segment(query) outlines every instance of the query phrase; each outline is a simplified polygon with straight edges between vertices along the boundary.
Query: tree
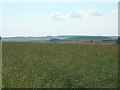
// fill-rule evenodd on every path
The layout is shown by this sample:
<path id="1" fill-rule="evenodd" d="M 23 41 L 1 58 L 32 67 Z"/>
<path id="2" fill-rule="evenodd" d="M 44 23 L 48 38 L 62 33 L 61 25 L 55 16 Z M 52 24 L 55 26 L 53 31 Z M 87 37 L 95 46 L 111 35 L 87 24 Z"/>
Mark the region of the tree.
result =
<path id="1" fill-rule="evenodd" d="M 55 42 L 55 43 L 60 41 L 60 39 L 52 39 L 48 41 L 54 42 Z"/>
<path id="2" fill-rule="evenodd" d="M 120 37 L 118 37 L 117 42 L 117 44 L 120 44 Z"/>
<path id="3" fill-rule="evenodd" d="M 90 42 L 93 43 L 95 41 L 91 40 Z"/>
<path id="4" fill-rule="evenodd" d="M 2 38 L 1 37 L 0 35 L 0 42 Z"/>

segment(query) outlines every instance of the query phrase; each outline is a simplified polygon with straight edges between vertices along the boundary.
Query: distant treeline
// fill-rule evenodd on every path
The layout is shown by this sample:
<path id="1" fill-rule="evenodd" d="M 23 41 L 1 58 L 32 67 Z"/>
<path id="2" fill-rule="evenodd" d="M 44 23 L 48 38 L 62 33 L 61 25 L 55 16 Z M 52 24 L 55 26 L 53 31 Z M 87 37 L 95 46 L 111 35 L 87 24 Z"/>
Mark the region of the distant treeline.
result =
<path id="1" fill-rule="evenodd" d="M 52 36 L 38 37 L 4 37 L 3 36 L 2 41 L 7 41 L 11 42 L 9 41 L 18 42 L 51 42 L 60 43 L 58 42 L 62 43 L 60 42 L 67 43 L 65 42 L 74 43 L 114 43 L 112 44 L 116 43 L 114 44 L 120 44 L 120 36 L 119 38 L 116 36 L 83 36 L 77 35 L 79 36 L 74 35 L 70 36 L 72 35 L 65 35 L 61 36 Z M 1 41 L 1 37 L 0 35 L 0 39 Z"/>
<path id="2" fill-rule="evenodd" d="M 68 42 L 81 43 L 117 43 L 119 41 L 117 40 L 108 39 L 104 40 L 90 39 L 52 39 L 48 41 L 53 42 Z"/>

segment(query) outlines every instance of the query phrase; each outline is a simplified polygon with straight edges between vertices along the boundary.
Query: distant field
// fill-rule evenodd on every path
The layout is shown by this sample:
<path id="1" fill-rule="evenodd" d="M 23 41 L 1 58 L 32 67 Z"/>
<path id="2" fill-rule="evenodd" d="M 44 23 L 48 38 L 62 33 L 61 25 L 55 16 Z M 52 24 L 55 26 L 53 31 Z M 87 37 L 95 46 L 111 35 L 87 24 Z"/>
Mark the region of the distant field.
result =
<path id="1" fill-rule="evenodd" d="M 55 88 L 114 88 L 118 86 L 118 50 L 117 45 L 113 45 L 85 44 L 75 44 L 55 43 L 41 43 L 21 42 L 3 42 L 2 46 L 3 52 L 3 60 L 2 58 L 3 66 L 3 88 Z"/>

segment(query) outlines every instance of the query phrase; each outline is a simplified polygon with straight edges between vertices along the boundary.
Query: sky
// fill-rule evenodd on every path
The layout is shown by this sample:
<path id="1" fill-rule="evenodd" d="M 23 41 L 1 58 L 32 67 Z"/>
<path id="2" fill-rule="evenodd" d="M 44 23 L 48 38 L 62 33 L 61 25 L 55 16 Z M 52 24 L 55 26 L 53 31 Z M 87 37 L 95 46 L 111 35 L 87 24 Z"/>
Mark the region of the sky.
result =
<path id="1" fill-rule="evenodd" d="M 118 3 L 116 2 L 4 2 L 0 3 L 0 21 L 3 21 L 1 22 L 0 23 L 1 33 L 0 33 L 3 37 L 12 36 L 33 36 L 37 37 L 38 36 L 57 35 L 85 35 L 104 36 L 114 36 L 118 35 Z"/>
<path id="2" fill-rule="evenodd" d="M 119 0 L 0 0 L 0 2 L 50 2 L 48 1 L 52 2 L 50 1 L 55 2 L 119 2 Z"/>

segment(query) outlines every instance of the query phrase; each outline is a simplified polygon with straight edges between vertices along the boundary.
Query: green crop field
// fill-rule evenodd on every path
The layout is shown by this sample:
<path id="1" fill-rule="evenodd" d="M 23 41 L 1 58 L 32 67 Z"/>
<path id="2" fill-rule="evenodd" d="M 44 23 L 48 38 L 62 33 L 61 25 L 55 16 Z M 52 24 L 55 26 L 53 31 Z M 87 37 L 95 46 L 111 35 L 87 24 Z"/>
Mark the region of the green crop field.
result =
<path id="1" fill-rule="evenodd" d="M 2 76 L 2 80 L 3 88 L 116 88 L 118 85 L 118 46 L 116 45 L 103 45 L 97 44 L 99 45 L 92 44 L 86 45 L 88 44 L 78 44 L 48 43 L 42 43 L 22 42 L 3 42 L 2 47 L 3 52 L 2 55 L 2 62 L 3 64 L 2 69 L 3 67 Z"/>

